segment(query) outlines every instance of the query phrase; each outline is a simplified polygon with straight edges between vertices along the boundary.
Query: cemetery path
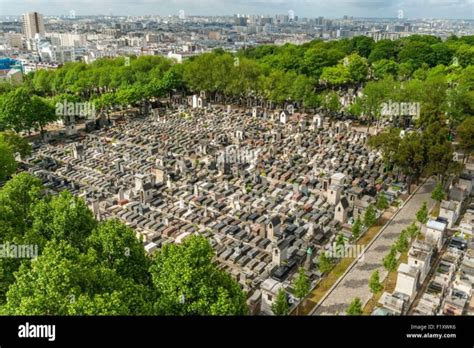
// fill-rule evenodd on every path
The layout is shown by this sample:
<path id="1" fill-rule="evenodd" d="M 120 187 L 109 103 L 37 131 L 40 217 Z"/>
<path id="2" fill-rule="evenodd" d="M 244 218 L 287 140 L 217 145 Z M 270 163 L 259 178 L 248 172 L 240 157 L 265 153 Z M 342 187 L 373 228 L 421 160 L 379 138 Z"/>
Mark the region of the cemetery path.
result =
<path id="1" fill-rule="evenodd" d="M 362 257 L 352 264 L 348 270 L 328 292 L 318 304 L 311 312 L 311 315 L 330 315 L 343 314 L 345 310 L 352 300 L 357 297 L 361 299 L 363 306 L 367 303 L 372 296 L 369 289 L 368 285 L 370 277 L 374 270 L 379 269 L 381 282 L 387 277 L 387 271 L 384 269 L 382 261 L 398 238 L 400 232 L 416 220 L 416 213 L 425 200 L 429 208 L 433 206 L 434 202 L 431 198 L 431 193 L 434 188 L 435 183 L 433 179 L 429 179 L 423 183 L 405 204 L 383 228 L 376 238 L 366 249 Z M 371 264 L 371 268 L 366 266 Z"/>

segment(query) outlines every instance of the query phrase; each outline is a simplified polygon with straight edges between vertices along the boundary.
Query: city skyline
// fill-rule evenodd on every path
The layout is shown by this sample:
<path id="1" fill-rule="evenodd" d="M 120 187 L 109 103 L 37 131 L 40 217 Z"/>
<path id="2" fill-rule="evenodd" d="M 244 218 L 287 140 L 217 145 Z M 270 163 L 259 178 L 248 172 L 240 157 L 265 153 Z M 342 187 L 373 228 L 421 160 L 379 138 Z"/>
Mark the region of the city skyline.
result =
<path id="1" fill-rule="evenodd" d="M 282 14 L 292 9 L 297 17 L 315 17 L 322 16 L 336 18 L 345 15 L 364 18 L 396 18 L 402 9 L 405 19 L 426 18 L 453 19 L 474 19 L 474 0 L 456 0 L 452 1 L 440 0 L 372 0 L 366 1 L 352 0 L 335 0 L 328 3 L 322 0 L 294 0 L 290 1 L 272 0 L 241 0 L 237 1 L 223 0 L 175 0 L 171 1 L 153 0 L 140 0 L 136 1 L 126 0 L 109 0 L 98 2 L 88 0 L 54 1 L 38 0 L 22 0 L 18 1 L 6 0 L 0 0 L 0 11 L 5 15 L 20 15 L 26 12 L 37 11 L 46 15 L 67 15 L 71 11 L 75 11 L 77 16 L 93 15 L 127 15 L 131 16 L 150 15 L 177 15 L 181 9 L 188 15 L 195 15 L 224 16 L 237 14 L 266 15 Z"/>

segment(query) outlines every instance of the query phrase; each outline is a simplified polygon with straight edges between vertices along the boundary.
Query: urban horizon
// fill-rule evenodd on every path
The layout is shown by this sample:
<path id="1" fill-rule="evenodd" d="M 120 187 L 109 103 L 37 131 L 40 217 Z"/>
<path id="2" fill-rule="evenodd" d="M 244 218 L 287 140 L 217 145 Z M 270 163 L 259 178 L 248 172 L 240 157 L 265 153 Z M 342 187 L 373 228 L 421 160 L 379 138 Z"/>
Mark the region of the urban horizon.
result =
<path id="1" fill-rule="evenodd" d="M 242 1 L 233 2 L 226 0 L 219 1 L 207 0 L 197 2 L 190 0 L 180 0 L 168 2 L 148 0 L 134 1 L 123 0 L 118 3 L 109 1 L 97 3 L 86 0 L 67 1 L 63 2 L 55 1 L 20 1 L 0 0 L 0 8 L 3 12 L 10 11 L 6 16 L 17 16 L 26 12 L 35 11 L 42 13 L 48 16 L 65 16 L 71 11 L 75 11 L 77 16 L 151 16 L 171 16 L 183 11 L 190 16 L 206 16 L 210 17 L 231 16 L 236 14 L 266 16 L 280 14 L 294 11 L 295 15 L 302 18 L 316 18 L 321 16 L 329 18 L 339 18 L 345 16 L 357 18 L 397 18 L 400 10 L 404 12 L 405 18 L 414 19 L 459 19 L 470 20 L 474 19 L 474 2 L 470 0 L 458 0 L 453 3 L 442 0 L 374 1 L 355 1 L 337 0 L 327 3 L 321 0 L 295 1 L 286 2 L 269 0 L 255 1 Z"/>

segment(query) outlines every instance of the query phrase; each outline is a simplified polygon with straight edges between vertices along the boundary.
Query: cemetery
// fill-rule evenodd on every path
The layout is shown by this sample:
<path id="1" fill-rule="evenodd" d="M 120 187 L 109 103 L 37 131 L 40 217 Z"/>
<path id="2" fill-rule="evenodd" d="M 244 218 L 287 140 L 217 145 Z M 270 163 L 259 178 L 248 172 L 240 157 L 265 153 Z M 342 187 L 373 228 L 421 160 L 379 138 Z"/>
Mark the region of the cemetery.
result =
<path id="1" fill-rule="evenodd" d="M 188 106 L 154 109 L 148 114 L 137 114 L 108 119 L 102 126 L 75 133 L 72 137 L 64 133 L 52 141 L 43 141 L 23 163 L 29 172 L 42 179 L 47 188 L 55 192 L 67 190 L 85 199 L 98 220 L 117 218 L 135 230 L 146 251 L 150 253 L 168 243 L 179 243 L 192 234 L 200 234 L 208 238 L 215 251 L 218 264 L 239 282 L 252 301 L 261 296 L 261 287 L 268 278 L 283 284 L 290 281 L 298 267 L 304 266 L 313 283 L 322 275 L 315 266 L 319 255 L 331 245 L 339 232 L 350 236 L 351 223 L 373 203 L 378 192 L 384 190 L 391 201 L 404 190 L 392 190 L 397 180 L 386 173 L 381 154 L 368 148 L 366 132 L 355 130 L 350 121 L 335 121 L 322 114 L 312 115 L 283 110 L 268 112 L 263 109 L 207 105 L 192 97 Z"/>

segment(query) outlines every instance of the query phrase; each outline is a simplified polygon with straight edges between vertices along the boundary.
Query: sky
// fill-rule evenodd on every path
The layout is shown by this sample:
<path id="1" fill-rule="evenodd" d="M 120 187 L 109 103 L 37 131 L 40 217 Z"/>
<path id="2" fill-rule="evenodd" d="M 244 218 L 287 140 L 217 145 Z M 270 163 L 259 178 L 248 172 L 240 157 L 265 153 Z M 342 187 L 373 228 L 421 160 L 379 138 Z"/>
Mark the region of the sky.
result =
<path id="1" fill-rule="evenodd" d="M 77 15 L 97 15 L 102 14 L 111 15 L 177 15 L 181 9 L 190 15 L 220 15 L 247 14 L 270 15 L 286 13 L 292 9 L 298 17 L 315 17 L 322 16 L 330 18 L 337 18 L 347 15 L 357 17 L 397 17 L 398 11 L 403 10 L 405 18 L 433 18 L 474 19 L 474 0 L 0 0 L 0 15 L 18 15 L 25 12 L 36 11 L 46 15 L 66 15 L 73 9 Z"/>

